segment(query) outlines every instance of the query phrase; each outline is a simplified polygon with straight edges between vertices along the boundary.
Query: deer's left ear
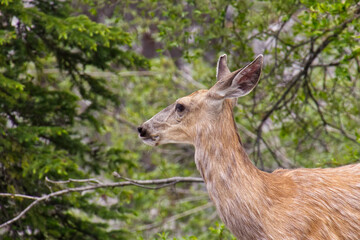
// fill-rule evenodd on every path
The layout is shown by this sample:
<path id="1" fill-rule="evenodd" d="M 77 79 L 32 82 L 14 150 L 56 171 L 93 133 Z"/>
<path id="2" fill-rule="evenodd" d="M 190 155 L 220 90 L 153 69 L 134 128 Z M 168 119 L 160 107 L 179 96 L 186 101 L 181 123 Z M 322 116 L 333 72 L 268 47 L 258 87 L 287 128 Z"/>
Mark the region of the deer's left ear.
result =
<path id="1" fill-rule="evenodd" d="M 231 73 L 227 65 L 227 56 L 228 55 L 224 54 L 220 56 L 218 60 L 217 65 L 216 75 L 217 81 L 219 81 L 227 75 Z"/>
<path id="2" fill-rule="evenodd" d="M 244 96 L 251 92 L 256 86 L 259 81 L 260 76 L 263 63 L 263 55 L 258 55 L 254 61 L 249 64 L 245 67 L 232 73 L 227 74 L 224 78 L 220 79 L 209 91 L 214 94 L 223 98 L 236 98 Z"/>

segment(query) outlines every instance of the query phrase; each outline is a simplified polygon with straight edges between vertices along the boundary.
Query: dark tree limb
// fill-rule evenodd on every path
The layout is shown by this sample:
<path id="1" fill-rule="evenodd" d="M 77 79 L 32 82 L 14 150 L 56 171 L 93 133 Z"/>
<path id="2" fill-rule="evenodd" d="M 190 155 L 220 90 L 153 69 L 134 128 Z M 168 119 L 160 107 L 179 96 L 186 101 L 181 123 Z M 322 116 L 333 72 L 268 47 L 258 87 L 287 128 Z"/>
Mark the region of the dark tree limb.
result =
<path id="1" fill-rule="evenodd" d="M 286 99 L 288 95 L 291 91 L 297 84 L 301 80 L 308 76 L 308 72 L 311 67 L 313 62 L 318 56 L 340 33 L 346 29 L 347 25 L 356 19 L 360 17 L 360 14 L 355 13 L 352 17 L 344 21 L 344 22 L 332 29 L 333 33 L 325 38 L 321 44 L 315 49 L 312 42 L 319 38 L 319 37 L 310 40 L 312 41 L 309 43 L 312 44 L 308 57 L 304 61 L 302 70 L 297 74 L 293 77 L 288 86 L 275 103 L 265 114 L 263 118 L 261 119 L 260 123 L 256 129 L 257 137 L 255 143 L 257 147 L 257 154 L 260 161 L 261 168 L 263 168 L 263 162 L 261 157 L 260 146 L 260 142 L 262 138 L 262 128 L 265 123 L 274 112 L 285 105 L 279 105 L 284 102 L 287 102 Z M 350 138 L 343 129 L 337 129 L 340 131 L 351 140 L 353 141 L 355 140 Z M 325 32 L 323 36 L 331 30 Z"/>

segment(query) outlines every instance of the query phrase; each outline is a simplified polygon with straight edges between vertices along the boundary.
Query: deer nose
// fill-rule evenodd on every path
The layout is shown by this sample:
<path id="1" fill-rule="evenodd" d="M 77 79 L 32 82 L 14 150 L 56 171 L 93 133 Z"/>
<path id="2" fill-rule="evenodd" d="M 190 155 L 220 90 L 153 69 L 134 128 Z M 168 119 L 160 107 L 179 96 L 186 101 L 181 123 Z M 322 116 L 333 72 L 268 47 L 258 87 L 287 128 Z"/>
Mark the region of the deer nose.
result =
<path id="1" fill-rule="evenodd" d="M 147 132 L 145 128 L 141 127 L 138 127 L 137 129 L 141 137 L 145 137 Z"/>

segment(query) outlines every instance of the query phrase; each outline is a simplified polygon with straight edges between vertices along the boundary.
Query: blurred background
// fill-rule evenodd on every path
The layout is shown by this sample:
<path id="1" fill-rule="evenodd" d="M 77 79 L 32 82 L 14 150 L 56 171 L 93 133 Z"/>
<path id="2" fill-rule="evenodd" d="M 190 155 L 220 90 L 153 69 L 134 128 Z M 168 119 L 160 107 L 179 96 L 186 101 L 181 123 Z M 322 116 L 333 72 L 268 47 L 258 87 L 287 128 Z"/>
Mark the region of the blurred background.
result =
<path id="1" fill-rule="evenodd" d="M 10 193 L 0 195 L 0 225 L 14 218 L 37 199 L 9 196 L 15 194 L 39 197 L 64 189 L 91 185 L 98 183 L 69 181 L 61 184 L 50 181 L 95 178 L 104 183 L 122 181 L 112 175 L 113 171 L 132 179 L 158 179 L 179 176 L 199 176 L 193 160 L 194 147 L 186 145 L 167 145 L 153 148 L 143 144 L 137 137 L 136 127 L 175 100 L 196 90 L 209 88 L 214 84 L 217 58 L 222 54 L 228 54 L 228 65 L 232 71 L 241 68 L 261 52 L 265 56 L 263 73 L 258 87 L 249 95 L 239 100 L 234 112 L 240 136 L 248 154 L 258 168 L 268 172 L 278 168 L 313 167 L 332 167 L 359 162 L 360 151 L 360 4 L 356 1 L 318 1 L 304 0 L 258 1 L 186 0 L 182 1 L 82 0 L 69 1 L 65 0 L 0 0 L 0 193 Z M 52 197 L 35 205 L 19 219 L 0 228 L 0 239 L 232 239 L 231 233 L 221 223 L 202 183 L 180 183 L 175 186 L 153 190 L 135 186 L 111 188 L 99 188 L 93 191 L 75 192 Z"/>

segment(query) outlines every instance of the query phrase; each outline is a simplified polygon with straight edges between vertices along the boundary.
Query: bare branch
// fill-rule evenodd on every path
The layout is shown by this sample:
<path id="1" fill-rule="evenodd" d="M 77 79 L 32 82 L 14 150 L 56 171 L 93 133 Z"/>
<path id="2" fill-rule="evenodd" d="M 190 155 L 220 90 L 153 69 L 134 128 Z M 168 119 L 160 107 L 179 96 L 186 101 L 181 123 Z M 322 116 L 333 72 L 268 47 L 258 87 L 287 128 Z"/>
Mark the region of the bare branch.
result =
<path id="1" fill-rule="evenodd" d="M 73 192 L 81 192 L 103 188 L 122 187 L 132 185 L 142 187 L 144 188 L 144 185 L 161 185 L 150 189 L 157 189 L 169 186 L 181 182 L 203 182 L 203 178 L 193 177 L 173 177 L 171 178 L 162 179 L 146 180 L 132 180 L 120 182 L 102 183 L 95 179 L 71 179 L 64 181 L 56 181 L 46 178 L 46 182 L 58 184 L 64 184 L 72 182 L 87 183 L 96 183 L 96 185 L 84 186 L 80 187 L 68 188 L 61 190 L 45 195 L 41 197 L 24 195 L 20 194 L 0 193 L 0 196 L 7 197 L 16 197 L 21 198 L 32 199 L 36 200 L 30 204 L 21 212 L 15 217 L 4 223 L 0 225 L 0 229 L 5 227 L 20 219 L 23 216 L 33 207 L 41 202 L 49 199 L 54 197 L 64 195 Z"/>
<path id="2" fill-rule="evenodd" d="M 40 198 L 41 197 L 32 196 L 21 194 L 5 193 L 0 193 L 0 198 L 1 196 L 4 197 L 16 198 L 31 199 L 36 200 Z"/>
<path id="3" fill-rule="evenodd" d="M 159 75 L 163 74 L 161 72 L 151 71 L 124 71 L 116 73 L 111 72 L 107 72 L 101 71 L 103 72 L 92 71 L 90 72 L 86 71 L 86 74 L 88 74 L 92 76 L 93 77 L 100 77 L 107 78 L 120 76 L 123 77 L 129 77 L 134 76 L 139 77 L 143 77 Z M 42 70 L 42 73 L 47 74 L 58 74 L 60 73 L 59 69 L 55 68 L 50 68 Z M 33 75 L 37 73 L 35 70 L 28 70 L 28 74 L 29 73 Z M 1 70 L 0 72 L 1 74 Z"/>
<path id="4" fill-rule="evenodd" d="M 45 181 L 53 184 L 65 184 L 73 182 L 78 183 L 91 183 L 102 184 L 102 182 L 98 180 L 93 178 L 89 179 L 75 179 L 69 178 L 68 180 L 62 181 L 60 181 L 50 180 L 46 175 L 45 180 Z"/>
<path id="5" fill-rule="evenodd" d="M 135 180 L 121 176 L 119 173 L 115 172 L 113 172 L 113 176 L 118 178 L 123 179 L 130 182 L 134 185 L 142 188 L 154 190 L 166 187 L 172 185 L 176 184 L 179 181 L 175 181 L 167 183 L 154 187 L 150 187 L 143 185 L 145 184 L 137 183 L 140 181 L 136 180 Z"/>
<path id="6" fill-rule="evenodd" d="M 333 63 L 321 64 L 313 64 L 312 63 L 311 68 L 320 67 L 333 67 L 337 66 L 341 64 L 341 62 L 331 62 Z"/>

